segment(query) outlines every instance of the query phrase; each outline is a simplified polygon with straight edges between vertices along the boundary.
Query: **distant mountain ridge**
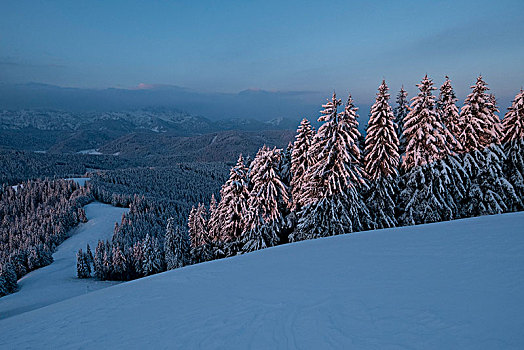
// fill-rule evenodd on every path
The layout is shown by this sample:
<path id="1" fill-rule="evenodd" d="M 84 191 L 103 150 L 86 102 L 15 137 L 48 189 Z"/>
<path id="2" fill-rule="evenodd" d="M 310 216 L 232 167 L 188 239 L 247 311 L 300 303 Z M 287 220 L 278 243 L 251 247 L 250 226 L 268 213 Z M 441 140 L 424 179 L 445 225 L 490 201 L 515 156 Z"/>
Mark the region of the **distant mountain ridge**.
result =
<path id="1" fill-rule="evenodd" d="M 135 88 L 128 89 L 122 88 L 93 89 L 79 88 L 68 88 L 51 85 L 35 83 L 26 84 L 0 84 L 0 109 L 18 110 L 23 109 L 54 109 L 78 112 L 96 111 L 100 112 L 142 109 L 151 106 L 162 106 L 186 111 L 192 115 L 202 115 L 212 120 L 236 118 L 255 119 L 266 121 L 278 118 L 292 118 L 311 117 L 316 115 L 320 105 L 326 97 L 323 93 L 308 91 L 269 91 L 253 89 L 245 90 L 238 93 L 219 93 L 194 91 L 189 89 L 171 85 L 154 85 L 140 84 Z"/>
<path id="2" fill-rule="evenodd" d="M 70 112 L 43 110 L 0 111 L 0 148 L 52 153 L 80 153 L 118 155 L 129 158 L 138 157 L 173 157 L 180 161 L 212 161 L 216 160 L 227 161 L 233 159 L 240 153 L 251 154 L 264 144 L 284 147 L 292 140 L 299 121 L 286 118 L 280 118 L 270 121 L 263 121 L 245 118 L 236 118 L 214 121 L 204 117 L 191 115 L 185 112 L 175 109 L 157 107 L 117 112 Z"/>

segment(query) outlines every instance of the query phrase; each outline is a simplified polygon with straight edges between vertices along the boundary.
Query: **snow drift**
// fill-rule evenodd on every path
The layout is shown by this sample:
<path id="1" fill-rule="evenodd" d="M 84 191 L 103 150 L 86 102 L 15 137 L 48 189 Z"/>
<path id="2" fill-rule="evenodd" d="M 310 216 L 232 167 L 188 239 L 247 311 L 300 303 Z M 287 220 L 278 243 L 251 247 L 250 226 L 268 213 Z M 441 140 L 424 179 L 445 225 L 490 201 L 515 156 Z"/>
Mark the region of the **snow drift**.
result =
<path id="1" fill-rule="evenodd" d="M 267 348 L 449 349 L 524 348 L 524 212 L 424 225 L 351 234 L 280 246 L 232 258 L 191 266 L 103 289 L 0 321 L 0 347 L 8 348 Z"/>

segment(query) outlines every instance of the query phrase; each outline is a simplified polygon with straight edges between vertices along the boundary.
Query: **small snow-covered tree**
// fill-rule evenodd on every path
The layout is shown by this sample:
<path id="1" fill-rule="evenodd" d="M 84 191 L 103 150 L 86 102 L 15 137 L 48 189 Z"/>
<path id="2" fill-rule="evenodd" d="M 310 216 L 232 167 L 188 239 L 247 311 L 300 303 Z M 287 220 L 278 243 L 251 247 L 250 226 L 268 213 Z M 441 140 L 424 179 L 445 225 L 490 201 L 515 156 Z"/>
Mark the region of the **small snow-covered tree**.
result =
<path id="1" fill-rule="evenodd" d="M 398 149 L 399 143 L 395 128 L 393 112 L 388 102 L 390 97 L 386 83 L 383 81 L 378 90 L 375 103 L 372 107 L 365 142 L 366 145 L 364 162 L 365 166 L 365 173 L 370 180 L 370 184 L 369 195 L 367 201 L 373 223 L 376 228 L 385 228 L 397 226 L 395 215 L 395 199 L 397 190 L 395 178 L 398 173 L 399 158 Z"/>
<path id="2" fill-rule="evenodd" d="M 87 244 L 85 255 L 86 255 L 86 260 L 90 267 L 92 266 L 94 262 L 94 258 L 89 244 Z"/>
<path id="3" fill-rule="evenodd" d="M 207 215 L 205 206 L 200 202 L 197 207 L 193 207 L 190 213 L 188 221 L 189 235 L 190 233 L 192 247 L 197 247 L 209 243 L 209 239 L 207 231 Z"/>
<path id="4" fill-rule="evenodd" d="M 126 280 L 127 262 L 124 254 L 119 246 L 113 246 L 112 255 L 112 266 L 113 274 L 112 279 L 117 280 Z"/>
<path id="5" fill-rule="evenodd" d="M 306 174 L 311 163 L 310 156 L 310 149 L 312 141 L 314 135 L 314 131 L 309 121 L 305 117 L 297 130 L 297 135 L 295 136 L 295 140 L 291 157 L 291 169 L 292 177 L 291 184 L 292 206 L 292 211 L 299 210 L 302 205 L 303 196 L 306 184 Z"/>
<path id="6" fill-rule="evenodd" d="M 189 237 L 186 231 L 179 226 L 174 224 L 174 219 L 170 218 L 168 221 L 164 244 L 165 258 L 168 270 L 182 267 L 190 263 L 190 246 Z"/>
<path id="7" fill-rule="evenodd" d="M 212 194 L 209 207 L 208 233 L 210 241 L 215 242 L 220 240 L 221 234 L 221 230 L 219 218 L 219 213 L 216 199 L 214 194 Z"/>
<path id="8" fill-rule="evenodd" d="M 103 241 L 98 241 L 97 246 L 95 249 L 94 262 L 94 271 L 95 277 L 96 277 L 101 280 L 105 280 L 107 276 L 107 272 L 104 265 L 105 245 Z"/>
<path id="9" fill-rule="evenodd" d="M 369 214 L 361 196 L 359 190 L 365 183 L 360 165 L 361 157 L 357 142 L 359 135 L 357 117 L 357 110 L 350 95 L 343 112 L 339 113 L 337 109 L 341 102 L 334 93 L 331 101 L 324 105 L 319 121 L 324 122 L 315 136 L 311 148 L 311 163 L 306 176 L 307 180 L 304 193 L 304 207 L 299 213 L 299 220 L 296 230 L 289 237 L 290 241 L 295 241 L 358 231 L 366 227 L 370 220 Z"/>
<path id="10" fill-rule="evenodd" d="M 512 210 L 522 210 L 524 202 L 524 91 L 522 90 L 516 95 L 503 120 L 503 127 L 504 135 L 502 139 L 502 143 L 504 147 L 506 158 L 504 165 L 504 171 L 507 178 L 514 188 L 520 202 L 513 206 Z"/>
<path id="11" fill-rule="evenodd" d="M 247 170 L 242 155 L 240 155 L 236 165 L 231 169 L 229 178 L 221 189 L 221 199 L 218 205 L 218 223 L 210 229 L 213 237 L 219 236 L 221 241 L 226 242 L 235 241 L 239 239 L 246 226 L 246 220 L 247 206 L 249 194 L 247 179 Z"/>
<path id="12" fill-rule="evenodd" d="M 83 252 L 81 248 L 77 253 L 77 277 L 81 279 L 89 278 L 91 273 L 89 265 L 86 260 L 86 256 Z"/>
<path id="13" fill-rule="evenodd" d="M 249 196 L 248 206 L 249 208 L 248 219 L 245 232 L 242 239 L 244 245 L 242 249 L 245 252 L 257 250 L 276 245 L 280 239 L 279 235 L 283 225 L 283 217 L 282 212 L 285 207 L 289 206 L 289 196 L 287 187 L 282 181 L 278 171 L 281 158 L 281 150 L 276 148 L 270 149 L 264 145 L 257 153 L 252 165 L 250 175 L 250 180 L 252 184 L 252 189 Z"/>
<path id="14" fill-rule="evenodd" d="M 397 96 L 396 103 L 397 104 L 393 111 L 395 118 L 395 123 L 396 127 L 397 137 L 399 141 L 399 155 L 402 156 L 405 151 L 405 140 L 403 132 L 404 132 L 404 120 L 409 112 L 409 103 L 407 99 L 408 95 L 403 86 L 402 86 Z"/>
<path id="15" fill-rule="evenodd" d="M 14 268 L 11 263 L 7 262 L 8 263 L 0 264 L 0 296 L 9 294 L 14 292 L 18 289 L 17 280 L 17 276 Z"/>
<path id="16" fill-rule="evenodd" d="M 147 234 L 142 244 L 143 257 L 142 266 L 142 271 L 144 276 L 148 276 L 160 272 L 162 269 L 162 263 L 160 259 L 160 256 L 157 245 L 154 239 L 148 234 Z"/>

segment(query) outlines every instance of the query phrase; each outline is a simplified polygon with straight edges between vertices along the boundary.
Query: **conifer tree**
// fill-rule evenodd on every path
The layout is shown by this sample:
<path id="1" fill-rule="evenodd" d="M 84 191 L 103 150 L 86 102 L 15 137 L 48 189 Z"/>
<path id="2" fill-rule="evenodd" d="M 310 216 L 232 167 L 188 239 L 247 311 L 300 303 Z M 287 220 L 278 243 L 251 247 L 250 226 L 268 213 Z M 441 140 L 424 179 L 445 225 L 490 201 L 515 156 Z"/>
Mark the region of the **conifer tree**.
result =
<path id="1" fill-rule="evenodd" d="M 214 194 L 212 194 L 209 207 L 208 233 L 210 241 L 215 242 L 219 241 L 221 237 L 220 231 L 221 231 L 218 208 L 216 199 Z"/>
<path id="2" fill-rule="evenodd" d="M 231 170 L 229 178 L 221 189 L 221 200 L 217 209 L 219 217 L 214 227 L 210 228 L 213 236 L 220 236 L 220 240 L 226 242 L 234 241 L 238 240 L 245 229 L 246 221 L 245 213 L 247 213 L 247 204 L 249 196 L 247 178 L 247 169 L 241 154 L 236 164 Z"/>
<path id="3" fill-rule="evenodd" d="M 369 214 L 358 191 L 365 183 L 360 166 L 361 155 L 357 143 L 359 136 L 356 108 L 350 95 L 344 110 L 339 114 L 337 108 L 342 104 L 334 92 L 332 99 L 324 105 L 319 121 L 324 122 L 315 136 L 312 143 L 311 152 L 312 165 L 308 168 L 306 188 L 304 194 L 304 207 L 299 213 L 299 220 L 297 228 L 289 237 L 290 241 L 295 241 L 352 232 L 365 228 L 369 221 Z"/>
<path id="4" fill-rule="evenodd" d="M 475 85 L 471 87 L 472 91 L 467 97 L 460 113 L 460 135 L 459 140 L 463 147 L 463 151 L 468 153 L 463 155 L 463 163 L 471 181 L 464 200 L 463 211 L 463 216 L 474 216 L 501 213 L 519 205 L 519 200 L 513 187 L 505 177 L 501 170 L 506 158 L 499 144 L 501 137 L 501 127 L 499 117 L 494 113 L 498 110 L 494 104 L 494 98 L 487 93 L 489 89 L 480 75 Z"/>
<path id="5" fill-rule="evenodd" d="M 88 278 L 90 277 L 90 269 L 89 265 L 86 260 L 86 257 L 81 248 L 78 252 L 77 255 L 77 277 L 81 279 Z"/>
<path id="6" fill-rule="evenodd" d="M 397 190 L 395 178 L 398 173 L 399 158 L 398 149 L 399 142 L 397 137 L 392 110 L 388 102 L 390 97 L 386 83 L 383 81 L 378 90 L 375 104 L 371 107 L 371 113 L 365 143 L 366 144 L 364 161 L 366 174 L 370 180 L 370 188 L 367 202 L 370 212 L 372 220 L 376 228 L 385 228 L 397 226 L 395 215 L 395 199 Z"/>
<path id="7" fill-rule="evenodd" d="M 494 114 L 497 109 L 493 104 L 493 98 L 489 96 L 487 84 L 483 81 L 482 76 L 479 76 L 475 85 L 471 86 L 472 92 L 468 95 L 460 112 L 460 133 L 459 140 L 464 152 L 470 152 L 476 150 L 481 150 L 489 146 L 493 143 L 498 143 L 502 135 L 499 117 Z"/>
<path id="8" fill-rule="evenodd" d="M 450 79 L 446 75 L 446 80 L 440 89 L 439 98 L 437 102 L 437 109 L 439 121 L 443 128 L 439 132 L 445 136 L 446 142 L 449 147 L 445 149 L 443 158 L 438 161 L 435 168 L 441 174 L 435 178 L 437 187 L 442 189 L 443 195 L 447 204 L 451 209 L 451 216 L 442 218 L 445 219 L 460 218 L 462 213 L 461 204 L 464 199 L 464 194 L 469 183 L 469 178 L 461 163 L 460 156 L 456 153 L 461 151 L 462 147 L 459 141 L 460 131 L 460 117 L 458 108 L 456 104 L 457 99 L 454 92 Z"/>
<path id="9" fill-rule="evenodd" d="M 311 162 L 310 157 L 310 149 L 312 141 L 314 135 L 314 131 L 309 121 L 305 117 L 301 122 L 296 134 L 291 159 L 291 168 L 292 178 L 291 183 L 292 205 L 292 211 L 300 210 L 302 204 L 302 199 L 306 184 L 306 174 Z"/>
<path id="10" fill-rule="evenodd" d="M 88 243 L 87 245 L 85 254 L 86 256 L 86 260 L 90 267 L 92 266 L 94 262 L 94 258 L 90 247 Z"/>
<path id="11" fill-rule="evenodd" d="M 504 135 L 502 139 L 502 143 L 505 151 L 506 159 L 504 166 L 504 171 L 507 178 L 514 188 L 520 202 L 513 205 L 512 210 L 520 210 L 524 209 L 524 124 L 524 91 L 522 90 L 516 95 L 503 120 L 503 129 Z"/>
<path id="12" fill-rule="evenodd" d="M 281 159 L 279 164 L 278 171 L 280 177 L 283 183 L 289 188 L 291 184 L 291 160 L 293 149 L 293 144 L 289 141 L 287 148 L 281 152 Z"/>
<path id="13" fill-rule="evenodd" d="M 104 266 L 105 245 L 104 242 L 99 240 L 95 249 L 94 262 L 94 269 L 95 277 L 101 280 L 105 280 L 107 277 L 107 273 Z"/>
<path id="14" fill-rule="evenodd" d="M 248 218 L 245 232 L 242 240 L 244 244 L 242 251 L 247 252 L 257 250 L 276 245 L 280 240 L 279 234 L 283 226 L 283 218 L 282 211 L 290 204 L 288 190 L 282 181 L 278 171 L 281 158 L 281 150 L 276 148 L 270 149 L 264 145 L 258 152 L 253 162 L 250 174 L 250 180 L 252 184 L 252 189 L 249 196 L 248 207 L 249 207 Z"/>
<path id="15" fill-rule="evenodd" d="M 8 263 L 0 264 L 0 296 L 9 294 L 14 292 L 18 289 L 17 280 L 17 276 L 14 268 L 11 263 L 7 262 Z"/>
<path id="16" fill-rule="evenodd" d="M 395 118 L 395 123 L 396 127 L 397 137 L 399 141 L 399 155 L 402 156 L 405 151 L 406 144 L 403 132 L 404 132 L 404 120 L 409 112 L 409 103 L 407 99 L 408 94 L 407 93 L 402 86 L 397 96 L 396 102 L 397 106 L 393 110 Z"/>
<path id="17" fill-rule="evenodd" d="M 446 80 L 440 88 L 439 98 L 437 102 L 437 109 L 440 119 L 440 121 L 447 130 L 451 133 L 452 139 L 448 139 L 448 144 L 450 144 L 455 152 L 460 151 L 461 146 L 458 141 L 460 133 L 460 129 L 459 125 L 460 119 L 459 111 L 456 102 L 458 101 L 448 76 L 446 76 Z"/>
<path id="18" fill-rule="evenodd" d="M 188 265 L 190 262 L 190 246 L 189 237 L 186 231 L 179 226 L 174 224 L 174 218 L 169 218 L 167 226 L 164 244 L 165 258 L 168 270 L 182 267 Z"/>
<path id="19" fill-rule="evenodd" d="M 407 145 L 402 166 L 407 171 L 400 180 L 400 207 L 402 211 L 399 222 L 404 225 L 409 225 L 447 220 L 457 217 L 457 209 L 452 196 L 448 196 L 447 185 L 454 183 L 456 178 L 444 159 L 453 154 L 452 146 L 449 142 L 452 138 L 451 134 L 440 121 L 440 118 L 435 109 L 435 98 L 432 93 L 434 89 L 432 80 L 426 75 L 418 86 L 420 92 L 412 100 L 411 109 L 405 119 L 405 127 L 404 134 Z"/>
<path id="20" fill-rule="evenodd" d="M 145 239 L 142 244 L 143 257 L 142 266 L 142 271 L 144 276 L 148 276 L 156 273 L 162 271 L 161 261 L 159 260 L 159 256 L 155 241 L 153 240 L 149 234 L 147 234 Z"/>
<path id="21" fill-rule="evenodd" d="M 112 268 L 113 274 L 112 278 L 115 280 L 126 280 L 127 264 L 127 260 L 126 262 L 125 256 L 122 252 L 121 248 L 118 246 L 113 246 L 112 257 Z"/>
<path id="22" fill-rule="evenodd" d="M 408 170 L 414 167 L 428 164 L 442 158 L 446 155 L 451 153 L 446 137 L 442 132 L 445 128 L 439 121 L 438 115 L 435 109 L 435 98 L 432 93 L 435 88 L 431 79 L 426 75 L 418 86 L 420 92 L 412 100 L 411 109 L 404 121 L 404 136 L 406 139 L 406 152 L 403 159 L 403 169 Z"/>

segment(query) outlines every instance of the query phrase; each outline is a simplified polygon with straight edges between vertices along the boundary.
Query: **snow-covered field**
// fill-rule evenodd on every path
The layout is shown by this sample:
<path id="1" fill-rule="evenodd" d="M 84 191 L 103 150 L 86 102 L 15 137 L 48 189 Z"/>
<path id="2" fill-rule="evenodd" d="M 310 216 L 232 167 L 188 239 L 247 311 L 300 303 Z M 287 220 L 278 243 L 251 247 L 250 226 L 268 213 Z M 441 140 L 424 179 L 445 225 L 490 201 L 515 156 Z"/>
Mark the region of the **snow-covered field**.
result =
<path id="1" fill-rule="evenodd" d="M 61 244 L 53 255 L 54 262 L 50 265 L 34 271 L 26 275 L 18 282 L 20 290 L 13 294 L 0 298 L 0 320 L 22 313 L 33 310 L 83 294 L 113 285 L 116 283 L 91 280 L 81 280 L 76 278 L 76 254 L 79 248 L 85 249 L 88 242 L 94 252 L 98 239 L 109 239 L 112 235 L 115 222 L 120 222 L 122 214 L 129 210 L 124 208 L 117 208 L 106 204 L 95 202 L 84 207 L 88 221 L 74 229 L 73 236 Z M 0 340 L 6 335 L 0 331 Z"/>
<path id="2" fill-rule="evenodd" d="M 183 268 L 111 287 L 0 321 L 0 348 L 100 348 L 261 349 L 289 348 L 314 349 L 524 349 L 524 212 L 441 223 L 359 233 L 285 245 L 232 258 Z"/>

